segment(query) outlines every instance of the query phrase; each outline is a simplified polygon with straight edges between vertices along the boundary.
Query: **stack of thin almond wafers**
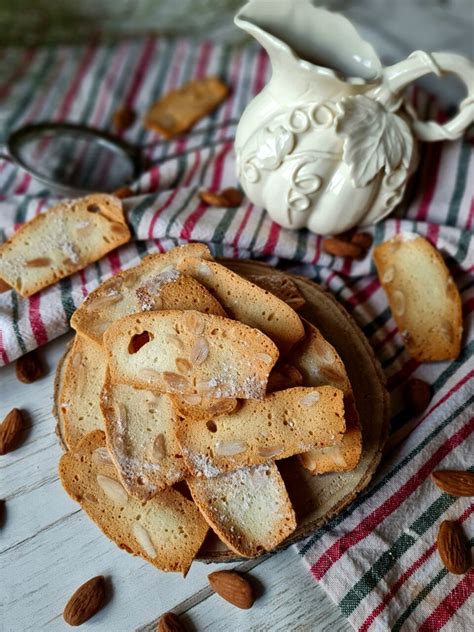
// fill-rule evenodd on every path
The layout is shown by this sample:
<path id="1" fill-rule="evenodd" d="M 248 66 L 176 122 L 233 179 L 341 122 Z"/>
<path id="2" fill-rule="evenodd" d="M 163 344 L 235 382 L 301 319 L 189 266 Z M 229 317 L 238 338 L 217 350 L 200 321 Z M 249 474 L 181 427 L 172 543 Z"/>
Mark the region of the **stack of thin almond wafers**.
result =
<path id="1" fill-rule="evenodd" d="M 381 373 L 361 333 L 340 306 L 310 282 L 292 278 L 252 262 L 234 262 L 237 271 L 213 259 L 206 245 L 191 244 L 160 254 L 147 256 L 139 266 L 118 274 L 99 286 L 74 314 L 71 323 L 77 333 L 57 373 L 55 403 L 59 434 L 67 451 L 60 461 L 60 477 L 67 492 L 113 541 L 128 552 L 142 557 L 162 570 L 186 572 L 195 557 L 218 559 L 239 556 L 253 557 L 302 537 L 329 515 L 340 509 L 367 483 L 376 466 L 386 433 L 387 401 Z M 328 330 L 331 341 L 341 340 L 343 358 L 314 323 Z M 365 373 L 364 386 L 357 381 L 362 366 Z"/>

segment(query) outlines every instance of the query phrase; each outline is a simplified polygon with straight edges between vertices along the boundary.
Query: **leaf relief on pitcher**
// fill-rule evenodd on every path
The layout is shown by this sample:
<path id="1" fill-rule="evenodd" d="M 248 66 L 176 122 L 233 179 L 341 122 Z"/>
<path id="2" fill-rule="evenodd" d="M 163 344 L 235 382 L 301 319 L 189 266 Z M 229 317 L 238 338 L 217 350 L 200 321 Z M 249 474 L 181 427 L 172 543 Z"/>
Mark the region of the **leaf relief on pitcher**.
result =
<path id="1" fill-rule="evenodd" d="M 363 95 L 343 98 L 338 105 L 340 112 L 337 118 L 336 127 L 336 132 L 344 137 L 343 156 L 343 162 L 349 166 L 352 180 L 355 187 L 365 187 L 383 168 L 388 175 L 401 167 L 408 171 L 413 151 L 413 140 L 411 131 L 403 119 L 396 114 L 387 111 L 380 103 Z"/>

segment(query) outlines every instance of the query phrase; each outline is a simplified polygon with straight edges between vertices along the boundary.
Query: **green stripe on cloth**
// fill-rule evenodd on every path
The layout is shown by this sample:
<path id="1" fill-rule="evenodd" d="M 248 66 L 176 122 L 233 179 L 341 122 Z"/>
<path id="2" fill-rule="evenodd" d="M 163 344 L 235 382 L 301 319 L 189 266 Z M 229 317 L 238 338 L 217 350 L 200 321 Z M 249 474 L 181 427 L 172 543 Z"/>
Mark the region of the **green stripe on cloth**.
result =
<path id="1" fill-rule="evenodd" d="M 312 536 L 299 552 L 300 556 L 304 556 L 315 543 L 326 533 L 331 530 L 342 522 L 367 500 L 373 496 L 384 487 L 386 483 L 392 479 L 409 463 L 434 439 L 458 417 L 470 404 L 474 402 L 474 394 L 470 398 L 454 411 L 427 436 L 391 470 L 367 490 L 359 495 L 349 507 L 330 520 Z"/>
<path id="2" fill-rule="evenodd" d="M 439 571 L 427 585 L 419 592 L 415 598 L 403 612 L 393 625 L 390 632 L 399 632 L 402 628 L 403 625 L 420 604 L 424 601 L 430 592 L 445 578 L 448 573 L 447 569 L 444 568 Z M 469 543 L 470 547 L 472 547 L 474 543 L 474 538 L 470 538 Z M 417 625 L 421 624 L 418 620 Z"/>
<path id="3" fill-rule="evenodd" d="M 391 546 L 388 550 L 384 552 L 372 566 L 345 596 L 339 603 L 342 613 L 347 617 L 357 608 L 362 601 L 375 587 L 386 574 L 413 545 L 417 542 L 417 538 L 407 533 L 403 533 Z M 430 529 L 445 511 L 456 502 L 457 498 L 443 493 L 408 527 L 420 537 L 429 529 Z M 474 467 L 469 470 L 474 471 Z M 464 407 L 459 412 L 465 409 Z"/>
<path id="4" fill-rule="evenodd" d="M 72 285 L 70 276 L 60 280 L 59 285 L 60 289 L 61 301 L 63 307 L 64 313 L 68 322 L 76 308 L 74 302 L 72 298 Z"/>
<path id="5" fill-rule="evenodd" d="M 390 632 L 396 632 L 400 631 L 402 626 L 418 606 L 422 602 L 423 602 L 436 585 L 438 585 L 443 578 L 447 575 L 448 572 L 444 567 L 418 594 L 412 602 L 406 609 L 392 627 Z"/>
<path id="6" fill-rule="evenodd" d="M 15 109 L 3 124 L 4 136 L 3 134 L 2 140 L 4 140 L 14 127 L 17 121 L 21 118 L 28 107 L 30 106 L 33 96 L 36 92 L 44 80 L 44 76 L 48 69 L 53 65 L 54 61 L 55 52 L 53 48 L 52 48 L 41 51 L 44 52 L 43 61 L 40 65 L 39 68 L 30 74 L 30 82 L 25 84 L 26 88 L 22 97 L 18 102 Z"/>
<path id="7" fill-rule="evenodd" d="M 21 350 L 23 354 L 27 352 L 27 348 L 24 342 L 23 337 L 21 333 L 19 328 L 18 311 L 18 298 L 16 292 L 11 292 L 12 312 L 12 324 L 16 339 Z"/>
<path id="8" fill-rule="evenodd" d="M 471 148 L 468 143 L 462 143 L 460 153 L 454 190 L 450 201 L 448 214 L 445 223 L 449 225 L 456 225 L 461 204 L 465 191 L 467 179 L 468 168 L 471 155 Z"/>

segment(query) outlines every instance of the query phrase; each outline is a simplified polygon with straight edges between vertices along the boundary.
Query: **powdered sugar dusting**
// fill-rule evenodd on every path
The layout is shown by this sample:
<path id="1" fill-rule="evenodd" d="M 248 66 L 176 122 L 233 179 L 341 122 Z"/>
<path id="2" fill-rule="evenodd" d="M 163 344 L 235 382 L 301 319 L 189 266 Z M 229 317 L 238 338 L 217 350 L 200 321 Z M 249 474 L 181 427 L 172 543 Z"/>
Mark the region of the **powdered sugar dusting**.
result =
<path id="1" fill-rule="evenodd" d="M 169 266 L 160 273 L 149 278 L 143 285 L 136 289 L 136 297 L 141 311 L 148 311 L 159 308 L 157 301 L 163 286 L 169 283 L 175 282 L 180 276 L 180 272 L 173 266 Z"/>

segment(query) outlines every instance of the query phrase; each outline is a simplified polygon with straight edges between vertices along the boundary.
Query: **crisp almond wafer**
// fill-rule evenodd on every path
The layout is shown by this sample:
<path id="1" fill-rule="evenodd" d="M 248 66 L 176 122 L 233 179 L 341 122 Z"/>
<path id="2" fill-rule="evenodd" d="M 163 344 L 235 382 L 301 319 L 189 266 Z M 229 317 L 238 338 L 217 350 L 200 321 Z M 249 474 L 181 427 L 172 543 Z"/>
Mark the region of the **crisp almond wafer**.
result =
<path id="1" fill-rule="evenodd" d="M 271 459 L 280 459 L 307 451 L 313 447 L 326 447 L 339 443 L 345 430 L 343 398 L 342 391 L 329 386 L 316 388 L 298 387 L 270 394 L 262 401 L 245 400 L 233 413 L 204 421 L 177 419 L 175 428 L 178 441 L 190 472 L 195 476 L 210 477 L 245 466 L 264 463 Z"/>
<path id="2" fill-rule="evenodd" d="M 299 317 L 293 309 L 283 301 L 270 292 L 261 288 L 216 262 L 204 261 L 194 258 L 184 260 L 178 264 L 178 269 L 193 277 L 205 286 L 219 301 L 229 316 L 236 320 L 258 329 L 275 342 L 281 352 L 285 352 L 304 336 L 304 329 Z"/>
<path id="3" fill-rule="evenodd" d="M 112 195 L 102 194 L 94 194 L 79 199 L 60 202 L 45 213 L 40 214 L 22 226 L 10 239 L 0 246 L 0 278 L 18 292 L 22 297 L 27 297 L 96 261 L 112 250 L 130 240 L 130 232 L 126 224 L 121 201 Z"/>
<path id="4" fill-rule="evenodd" d="M 91 293 L 81 306 L 75 311 L 71 319 L 71 326 L 78 332 L 88 337 L 96 343 L 101 344 L 104 330 L 114 321 L 131 313 L 160 309 L 190 309 L 224 316 L 225 312 L 214 297 L 201 285 L 193 279 L 179 273 L 176 269 L 176 264 L 186 257 L 191 256 L 207 259 L 212 258 L 208 248 L 202 244 L 188 244 L 163 253 L 149 255 L 137 266 L 122 272 L 107 280 Z"/>
<path id="5" fill-rule="evenodd" d="M 295 311 L 299 311 L 305 305 L 306 301 L 293 280 L 289 276 L 282 274 L 248 274 L 244 277 L 261 288 L 270 292 L 292 307 Z"/>
<path id="6" fill-rule="evenodd" d="M 166 487 L 184 479 L 187 471 L 179 446 L 175 437 L 173 425 L 174 419 L 171 402 L 168 396 L 137 389 L 132 386 L 121 384 L 111 384 L 107 376 L 101 394 L 101 409 L 104 416 L 107 445 L 122 483 L 129 494 L 144 502 Z"/>
<path id="7" fill-rule="evenodd" d="M 304 386 L 319 386 L 325 384 L 341 389 L 344 395 L 346 431 L 340 445 L 314 449 L 304 454 L 299 455 L 301 463 L 314 474 L 352 470 L 358 465 L 362 450 L 362 437 L 360 424 L 349 379 L 343 363 L 335 348 L 325 339 L 317 328 L 311 323 L 302 318 L 305 329 L 305 337 L 290 352 L 288 359 L 301 374 Z"/>
<path id="8" fill-rule="evenodd" d="M 186 573 L 190 566 L 205 537 L 208 527 L 195 505 L 176 490 L 169 488 L 159 493 L 145 504 L 129 495 L 107 463 L 103 463 L 101 450 L 105 449 L 105 434 L 100 431 L 94 431 L 84 437 L 74 450 L 66 453 L 62 456 L 59 466 L 59 475 L 63 486 L 72 499 L 79 503 L 89 516 L 107 536 L 121 548 L 132 554 L 141 557 L 163 571 L 179 571 Z"/>
<path id="9" fill-rule="evenodd" d="M 112 324 L 104 333 L 104 343 L 107 354 L 111 378 L 114 383 L 125 383 L 141 388 L 146 388 L 156 391 L 219 398 L 264 398 L 269 373 L 278 358 L 278 350 L 271 340 L 259 331 L 243 324 L 226 318 L 192 311 L 164 310 L 126 316 Z"/>
<path id="10" fill-rule="evenodd" d="M 178 89 L 170 92 L 156 102 L 147 113 L 144 123 L 147 128 L 160 133 L 166 138 L 170 139 L 191 129 L 195 123 L 215 110 L 220 103 L 227 97 L 229 90 L 226 84 L 216 77 L 212 76 L 190 82 Z"/>
<path id="11" fill-rule="evenodd" d="M 253 467 L 243 468 L 211 478 L 191 478 L 187 481 L 194 501 L 212 529 L 227 546 L 237 554 L 247 557 L 253 557 L 264 551 L 271 551 L 296 529 L 296 518 L 282 478 L 275 463 L 269 462 Z"/>
<path id="12" fill-rule="evenodd" d="M 63 367 L 63 376 L 58 394 L 58 414 L 60 414 L 62 433 L 62 438 L 69 449 L 73 448 L 84 435 L 96 429 L 103 429 L 103 421 L 99 403 L 100 394 L 105 377 L 106 367 L 106 360 L 104 351 L 100 346 L 81 335 L 77 335 Z"/>
<path id="13" fill-rule="evenodd" d="M 460 352 L 462 333 L 462 308 L 460 294 L 440 253 L 423 237 L 410 233 L 402 233 L 375 247 L 373 255 L 380 281 L 387 295 L 391 311 L 401 335 L 408 353 L 419 362 L 448 360 L 457 358 Z"/>

